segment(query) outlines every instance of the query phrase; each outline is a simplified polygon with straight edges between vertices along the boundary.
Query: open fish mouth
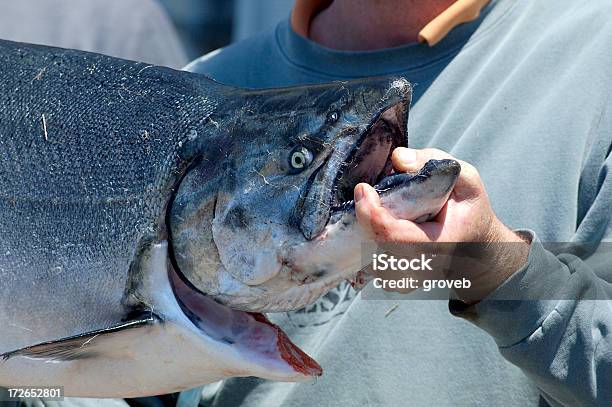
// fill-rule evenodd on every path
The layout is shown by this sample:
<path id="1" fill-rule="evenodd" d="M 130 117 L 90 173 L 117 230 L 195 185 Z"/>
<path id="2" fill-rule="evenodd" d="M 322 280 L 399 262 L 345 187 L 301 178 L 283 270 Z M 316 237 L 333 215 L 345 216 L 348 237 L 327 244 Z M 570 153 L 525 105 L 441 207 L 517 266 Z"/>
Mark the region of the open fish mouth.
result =
<path id="1" fill-rule="evenodd" d="M 307 380 L 322 375 L 322 369 L 319 364 L 293 343 L 285 333 L 277 326 L 269 321 L 265 315 L 261 313 L 237 310 L 224 305 L 205 295 L 192 285 L 172 267 L 169 267 L 169 278 L 175 298 L 183 313 L 202 334 L 237 353 L 242 360 L 241 365 L 245 368 L 244 372 L 232 372 L 233 375 L 241 376 L 254 375 L 280 381 L 296 381 Z"/>
<path id="2" fill-rule="evenodd" d="M 315 240 L 324 230 L 329 221 L 332 214 L 348 210 L 354 205 L 354 187 L 360 183 L 367 183 L 371 185 L 376 185 L 394 173 L 391 157 L 394 150 L 398 147 L 407 147 L 407 126 L 409 103 L 409 98 L 401 98 L 390 105 L 384 106 L 356 139 L 352 137 L 351 142 L 339 147 L 319 170 L 316 176 L 318 182 L 312 183 L 305 196 L 306 207 L 302 210 L 301 230 L 307 240 Z"/>
<path id="3" fill-rule="evenodd" d="M 394 172 L 391 160 L 391 156 L 394 149 L 401 146 L 407 146 L 407 134 L 406 125 L 400 119 L 405 115 L 402 102 L 382 112 L 368 128 L 361 139 L 352 151 L 348 159 L 337 173 L 330 197 L 330 207 L 331 211 L 341 210 L 351 204 L 354 200 L 354 189 L 357 184 L 364 183 L 375 185 Z"/>

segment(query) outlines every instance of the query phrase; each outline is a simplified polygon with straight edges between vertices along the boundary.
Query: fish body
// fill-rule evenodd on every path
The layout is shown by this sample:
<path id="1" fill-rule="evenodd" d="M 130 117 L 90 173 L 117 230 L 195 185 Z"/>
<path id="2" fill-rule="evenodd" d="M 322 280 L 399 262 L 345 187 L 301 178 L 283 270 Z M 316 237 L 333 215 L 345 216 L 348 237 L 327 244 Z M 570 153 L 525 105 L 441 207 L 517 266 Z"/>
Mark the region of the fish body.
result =
<path id="1" fill-rule="evenodd" d="M 393 173 L 389 155 L 395 147 L 407 145 L 406 127 L 412 87 L 401 77 L 266 90 L 236 89 L 199 75 L 78 51 L 0 41 L 0 386 L 64 386 L 67 396 L 132 397 L 172 392 L 233 376 L 250 376 L 289 381 L 305 380 L 322 374 L 320 366 L 298 348 L 260 312 L 296 309 L 309 303 L 358 271 L 339 263 L 321 273 L 320 267 L 296 267 L 301 251 L 316 248 L 322 236 L 330 236 L 331 221 L 352 197 L 352 188 L 359 182 L 380 183 Z M 441 195 L 434 206 L 442 206 L 445 198 Z"/>

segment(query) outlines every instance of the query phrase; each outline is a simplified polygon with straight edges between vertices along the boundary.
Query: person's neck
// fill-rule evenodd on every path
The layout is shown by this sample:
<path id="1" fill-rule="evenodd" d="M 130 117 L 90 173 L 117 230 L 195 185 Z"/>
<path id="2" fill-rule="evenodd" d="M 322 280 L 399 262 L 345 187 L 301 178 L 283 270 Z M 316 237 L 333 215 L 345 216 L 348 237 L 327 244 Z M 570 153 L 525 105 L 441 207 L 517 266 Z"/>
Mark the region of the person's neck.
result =
<path id="1" fill-rule="evenodd" d="M 334 0 L 329 7 L 317 14 L 311 22 L 309 36 L 311 40 L 326 47 L 334 49 L 352 51 L 372 50 L 392 47 L 418 42 L 418 32 L 427 24 L 451 5 L 456 0 Z"/>

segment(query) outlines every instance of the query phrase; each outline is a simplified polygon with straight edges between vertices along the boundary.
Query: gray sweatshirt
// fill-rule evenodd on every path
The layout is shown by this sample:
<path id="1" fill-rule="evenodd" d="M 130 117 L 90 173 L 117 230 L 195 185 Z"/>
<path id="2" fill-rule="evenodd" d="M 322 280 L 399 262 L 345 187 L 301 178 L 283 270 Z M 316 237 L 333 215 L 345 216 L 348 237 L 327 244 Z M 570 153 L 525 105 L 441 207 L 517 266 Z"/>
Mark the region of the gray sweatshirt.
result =
<path id="1" fill-rule="evenodd" d="M 309 406 L 313 405 L 442 406 L 538 405 L 541 396 L 551 405 L 612 405 L 612 258 L 604 256 L 594 263 L 565 253 L 550 253 L 539 242 L 599 242 L 612 240 L 612 100 L 612 2 L 605 0 L 494 0 L 476 21 L 460 26 L 435 47 L 412 45 L 372 52 L 340 52 L 326 49 L 294 33 L 286 21 L 270 32 L 226 48 L 193 62 L 188 68 L 232 85 L 261 88 L 371 76 L 400 75 L 415 83 L 415 97 L 409 125 L 410 145 L 416 149 L 434 145 L 478 167 L 498 217 L 511 228 L 532 230 L 534 237 L 528 264 L 478 306 L 452 312 L 466 318 L 452 317 L 446 301 L 418 300 L 393 302 L 365 300 L 344 284 L 304 310 L 272 316 L 292 338 L 324 366 L 325 375 L 314 383 L 277 383 L 254 379 L 231 379 L 206 387 L 203 406 Z"/>

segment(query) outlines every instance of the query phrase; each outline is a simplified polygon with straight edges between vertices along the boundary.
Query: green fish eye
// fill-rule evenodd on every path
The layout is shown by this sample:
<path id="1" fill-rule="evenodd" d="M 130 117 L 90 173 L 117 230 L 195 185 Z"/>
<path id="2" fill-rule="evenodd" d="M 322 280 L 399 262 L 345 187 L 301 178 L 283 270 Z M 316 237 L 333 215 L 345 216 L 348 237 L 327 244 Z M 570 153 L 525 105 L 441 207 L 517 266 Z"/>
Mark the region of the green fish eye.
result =
<path id="1" fill-rule="evenodd" d="M 293 169 L 297 170 L 301 170 L 307 167 L 311 163 L 313 159 L 313 155 L 307 148 L 303 147 L 297 147 L 292 153 L 290 157 L 290 164 Z"/>

